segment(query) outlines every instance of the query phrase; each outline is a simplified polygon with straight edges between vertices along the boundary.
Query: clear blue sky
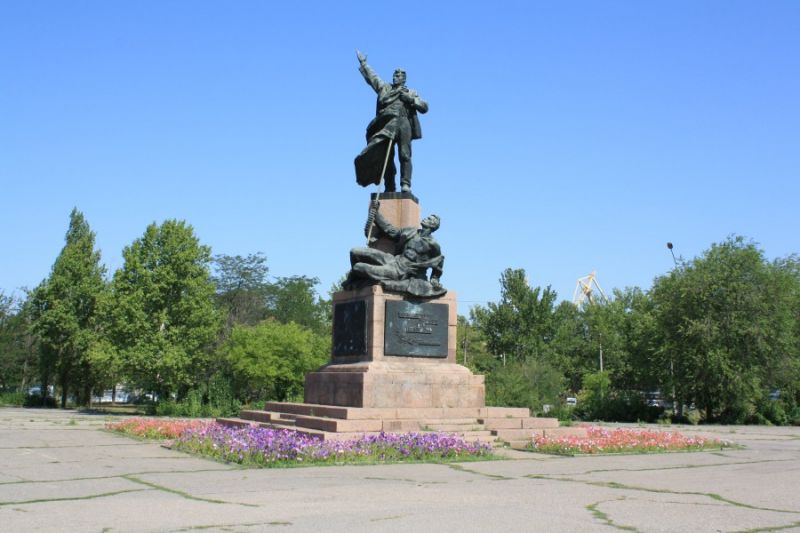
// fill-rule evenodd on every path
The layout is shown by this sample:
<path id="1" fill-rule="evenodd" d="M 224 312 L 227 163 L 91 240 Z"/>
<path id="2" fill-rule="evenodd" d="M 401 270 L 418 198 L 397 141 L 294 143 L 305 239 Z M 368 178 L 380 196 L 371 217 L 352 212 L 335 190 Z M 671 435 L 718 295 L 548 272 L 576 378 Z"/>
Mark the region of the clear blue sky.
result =
<path id="1" fill-rule="evenodd" d="M 506 267 L 525 268 L 532 285 L 552 285 L 562 299 L 570 299 L 577 279 L 595 269 L 603 288 L 644 287 L 673 266 L 665 242 L 674 241 L 676 253 L 689 259 L 735 232 L 757 241 L 771 259 L 800 251 L 797 208 L 800 183 L 800 1 L 545 2 L 387 2 L 5 1 L 0 8 L 0 289 L 8 294 L 44 279 L 62 246 L 71 208 L 78 207 L 89 220 L 109 273 L 122 265 L 121 253 L 152 221 L 186 219 L 215 254 L 265 253 L 273 276 L 301 274 L 319 277 L 322 294 L 348 270 L 348 249 L 362 244 L 369 191 L 355 184 L 352 159 L 364 146 L 364 129 L 374 113 L 374 94 L 358 74 L 355 50 L 360 48 L 385 80 L 398 65 L 408 70 L 408 82 L 431 106 L 422 119 L 423 139 L 414 142 L 415 190 L 423 210 L 443 218 L 438 237 L 447 258 L 443 284 L 458 293 L 462 315 L 471 305 L 499 299 L 499 275 Z"/>

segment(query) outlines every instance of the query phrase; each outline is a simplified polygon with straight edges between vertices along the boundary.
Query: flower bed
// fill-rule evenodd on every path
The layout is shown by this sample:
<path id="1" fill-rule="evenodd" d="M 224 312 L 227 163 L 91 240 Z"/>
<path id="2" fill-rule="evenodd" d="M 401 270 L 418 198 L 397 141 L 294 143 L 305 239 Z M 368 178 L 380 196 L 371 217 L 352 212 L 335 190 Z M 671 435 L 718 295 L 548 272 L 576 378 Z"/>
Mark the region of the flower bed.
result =
<path id="1" fill-rule="evenodd" d="M 587 432 L 587 437 L 535 437 L 529 448 L 533 451 L 563 455 L 621 453 L 644 453 L 678 451 L 694 451 L 729 448 L 734 446 L 732 442 L 724 440 L 699 436 L 685 436 L 679 432 L 672 432 L 643 429 L 620 428 L 610 429 L 593 426 L 584 426 Z"/>
<path id="2" fill-rule="evenodd" d="M 230 428 L 215 423 L 187 430 L 174 444 L 173 448 L 247 466 L 271 467 L 298 464 L 330 464 L 383 462 L 468 460 L 475 458 L 486 458 L 492 454 L 492 446 L 485 444 L 468 442 L 457 436 L 434 433 L 381 434 L 344 441 L 325 441 L 288 430 L 276 430 L 258 427 Z"/>
<path id="3" fill-rule="evenodd" d="M 208 422 L 197 420 L 163 419 L 131 418 L 118 422 L 106 424 L 106 429 L 132 436 L 150 439 L 176 439 L 189 429 L 196 429 L 208 425 Z"/>

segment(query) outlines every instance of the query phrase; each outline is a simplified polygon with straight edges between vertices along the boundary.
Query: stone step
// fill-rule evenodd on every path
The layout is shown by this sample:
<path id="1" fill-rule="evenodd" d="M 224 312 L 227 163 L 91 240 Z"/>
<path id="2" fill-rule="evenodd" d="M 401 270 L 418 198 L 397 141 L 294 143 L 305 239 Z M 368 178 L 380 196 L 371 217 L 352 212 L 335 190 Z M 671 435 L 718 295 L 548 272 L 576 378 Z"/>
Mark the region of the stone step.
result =
<path id="1" fill-rule="evenodd" d="M 493 407 L 449 408 L 371 408 L 349 407 L 287 402 L 266 402 L 264 411 L 283 413 L 289 415 L 313 416 L 351 420 L 362 419 L 380 419 L 384 420 L 405 419 L 442 419 L 465 418 L 503 418 L 513 416 L 519 418 L 529 416 L 529 411 L 524 408 L 497 408 Z"/>
<path id="2" fill-rule="evenodd" d="M 478 423 L 477 419 L 473 418 L 455 418 L 453 419 L 397 419 L 383 420 L 383 430 L 389 432 L 409 431 L 413 432 L 420 431 L 430 431 L 459 432 L 475 430 L 477 431 L 486 429 L 483 425 Z"/>
<path id="3" fill-rule="evenodd" d="M 253 425 L 270 429 L 295 431 L 302 434 L 324 438 L 326 432 L 308 428 L 299 429 L 293 425 L 289 425 L 272 422 L 261 422 L 239 418 L 230 417 L 228 418 L 217 418 L 215 422 L 228 427 L 248 427 Z"/>
<path id="4" fill-rule="evenodd" d="M 466 439 L 474 437 L 479 437 L 483 436 L 490 437 L 494 439 L 495 437 L 490 431 L 486 430 L 481 430 L 477 431 L 470 431 L 458 432 L 457 434 L 461 436 Z"/>
<path id="5" fill-rule="evenodd" d="M 530 417 L 530 410 L 527 408 L 505 407 L 486 407 L 486 418 L 525 418 Z"/>
<path id="6" fill-rule="evenodd" d="M 460 433 L 466 431 L 480 431 L 487 430 L 484 425 L 474 422 L 471 424 L 446 424 L 446 423 L 430 424 L 424 423 L 421 428 L 424 431 L 447 432 Z"/>
<path id="7" fill-rule="evenodd" d="M 219 424 L 228 427 L 247 427 L 253 424 L 253 421 L 247 420 L 241 418 L 229 417 L 219 417 L 214 420 Z"/>
<path id="8" fill-rule="evenodd" d="M 343 433 L 366 432 L 378 432 L 383 430 L 383 421 L 378 419 L 351 420 L 312 416 L 303 416 L 299 415 L 295 417 L 294 424 L 299 428 L 310 428 L 330 432 Z"/>
<path id="9" fill-rule="evenodd" d="M 522 429 L 522 418 L 486 418 L 482 419 L 478 419 L 478 422 L 483 424 L 488 430 L 507 429 Z"/>
<path id="10" fill-rule="evenodd" d="M 523 418 L 492 418 L 478 419 L 483 423 L 487 429 L 534 429 L 555 428 L 559 428 L 559 422 L 557 418 L 534 417 L 527 417 Z"/>
<path id="11" fill-rule="evenodd" d="M 589 436 L 585 428 L 579 427 L 559 427 L 557 428 L 543 429 L 544 436 L 549 437 L 572 437 L 585 438 Z"/>
<path id="12" fill-rule="evenodd" d="M 529 417 L 524 419 L 523 418 L 522 427 L 524 428 L 535 429 L 539 429 L 556 428 L 560 427 L 560 423 L 557 418 L 545 417 Z"/>
<path id="13" fill-rule="evenodd" d="M 270 422 L 272 418 L 272 413 L 266 411 L 254 410 L 241 410 L 239 414 L 239 418 L 249 420 L 260 422 Z"/>
<path id="14" fill-rule="evenodd" d="M 492 434 L 506 442 L 518 441 L 527 439 L 530 442 L 534 434 L 541 435 L 544 430 L 530 429 L 523 429 L 498 429 L 490 431 Z"/>
<path id="15" fill-rule="evenodd" d="M 345 407 L 285 402 L 266 402 L 264 410 L 274 412 L 290 415 L 317 416 L 344 419 L 348 418 L 348 411 L 350 408 Z"/>

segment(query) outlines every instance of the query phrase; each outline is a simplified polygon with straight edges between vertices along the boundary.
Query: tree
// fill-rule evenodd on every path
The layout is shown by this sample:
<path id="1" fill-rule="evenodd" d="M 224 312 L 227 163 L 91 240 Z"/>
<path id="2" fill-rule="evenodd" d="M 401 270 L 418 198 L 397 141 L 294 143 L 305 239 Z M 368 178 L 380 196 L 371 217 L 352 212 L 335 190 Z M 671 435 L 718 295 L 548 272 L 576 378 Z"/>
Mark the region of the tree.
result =
<path id="1" fill-rule="evenodd" d="M 464 316 L 458 314 L 457 321 L 457 331 L 456 358 L 457 362 L 466 366 L 474 372 L 485 374 L 495 368 L 498 364 L 498 358 L 491 354 L 488 350 L 483 336 L 478 328 Z"/>
<path id="2" fill-rule="evenodd" d="M 191 226 L 182 221 L 168 220 L 159 226 L 154 223 L 148 226 L 143 236 L 123 250 L 124 265 L 114 274 L 109 313 L 112 318 L 111 338 L 118 351 L 125 372 L 132 382 L 145 390 L 157 392 L 164 398 L 176 392 L 181 396 L 199 381 L 206 380 L 213 372 L 210 346 L 218 331 L 220 320 L 213 301 L 215 288 L 210 276 L 209 265 L 211 256 L 209 247 L 200 244 Z"/>
<path id="3" fill-rule="evenodd" d="M 545 361 L 530 359 L 526 361 L 515 361 L 503 366 L 495 368 L 487 377 L 486 390 L 487 404 L 496 406 L 527 407 L 534 412 L 542 412 L 545 404 L 556 405 L 563 388 L 564 377 L 562 373 Z"/>
<path id="4" fill-rule="evenodd" d="M 656 354 L 663 381 L 676 391 L 677 405 L 694 403 L 705 412 L 705 420 L 743 421 L 753 413 L 755 404 L 765 393 L 765 389 L 778 380 L 769 372 L 790 362 L 797 352 L 797 279 L 788 268 L 766 261 L 761 250 L 741 237 L 733 237 L 720 244 L 715 244 L 700 257 L 655 280 L 652 292 L 655 319 L 659 336 Z"/>
<path id="5" fill-rule="evenodd" d="M 37 354 L 35 340 L 30 331 L 30 305 L 11 296 L 7 296 L 0 291 L 0 390 L 14 390 L 25 391 L 38 372 L 37 361 Z"/>
<path id="6" fill-rule="evenodd" d="M 267 316 L 283 323 L 294 323 L 306 327 L 319 334 L 329 334 L 331 326 L 331 308 L 330 303 L 318 297 L 314 287 L 319 283 L 319 279 L 301 276 L 280 277 L 267 288 Z"/>
<path id="7" fill-rule="evenodd" d="M 279 401 L 293 400 L 301 402 L 305 374 L 321 366 L 327 361 L 330 350 L 330 336 L 317 334 L 312 331 L 293 322 L 283 324 L 275 320 L 267 320 L 255 326 L 235 326 L 229 339 L 223 347 L 222 352 L 230 363 L 242 397 L 251 400 L 269 399 Z"/>
<path id="8" fill-rule="evenodd" d="M 33 327 L 40 341 L 41 349 L 40 369 L 42 373 L 42 390 L 45 395 L 50 376 L 55 376 L 61 391 L 61 406 L 65 408 L 69 391 L 74 387 L 79 388 L 81 393 L 78 399 L 81 403 L 90 400 L 94 377 L 88 354 L 98 339 L 98 322 L 97 309 L 98 301 L 106 288 L 104 277 L 105 267 L 100 264 L 100 253 L 94 249 L 95 237 L 82 213 L 73 208 L 65 239 L 66 243 L 54 264 L 49 277 L 34 290 L 31 298 Z"/>
<path id="9" fill-rule="evenodd" d="M 225 326 L 226 334 L 235 324 L 253 325 L 266 318 L 267 312 L 266 301 L 270 286 L 267 280 L 268 268 L 266 264 L 266 258 L 261 252 L 244 257 L 240 256 L 218 255 L 214 257 L 215 271 L 214 281 L 216 285 L 217 300 L 226 315 Z"/>
<path id="10" fill-rule="evenodd" d="M 638 288 L 628 288 L 624 290 L 614 289 L 612 298 L 606 303 L 588 305 L 581 310 L 581 316 L 584 326 L 583 351 L 584 362 L 582 370 L 584 374 L 603 370 L 608 373 L 611 388 L 620 391 L 640 391 L 652 389 L 657 383 L 650 371 L 652 360 L 653 343 L 652 318 L 649 314 L 651 305 L 648 296 Z M 603 369 L 600 368 L 600 354 L 602 350 Z"/>
<path id="11" fill-rule="evenodd" d="M 531 288 L 528 284 L 524 269 L 506 269 L 501 276 L 501 301 L 497 303 L 489 303 L 486 308 L 477 305 L 472 312 L 474 321 L 483 334 L 490 352 L 497 356 L 510 358 L 511 360 L 522 361 L 530 357 L 538 359 L 547 356 L 547 348 L 553 337 L 554 331 L 553 312 L 557 294 L 549 286 L 542 290 L 540 287 Z"/>

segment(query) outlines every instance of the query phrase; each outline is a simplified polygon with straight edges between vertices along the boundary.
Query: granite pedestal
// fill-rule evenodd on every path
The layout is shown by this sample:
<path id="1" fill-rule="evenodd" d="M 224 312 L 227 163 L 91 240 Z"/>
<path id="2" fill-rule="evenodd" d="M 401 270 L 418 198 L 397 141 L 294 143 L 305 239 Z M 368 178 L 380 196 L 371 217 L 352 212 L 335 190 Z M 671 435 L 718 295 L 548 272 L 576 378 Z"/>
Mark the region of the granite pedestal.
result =
<path id="1" fill-rule="evenodd" d="M 333 296 L 334 315 L 333 352 L 330 364 L 306 376 L 304 401 L 308 403 L 341 406 L 379 408 L 432 408 L 481 407 L 485 405 L 484 376 L 475 375 L 466 367 L 456 364 L 456 296 L 452 291 L 439 298 L 420 301 L 384 291 L 378 284 L 355 291 L 341 291 Z"/>

